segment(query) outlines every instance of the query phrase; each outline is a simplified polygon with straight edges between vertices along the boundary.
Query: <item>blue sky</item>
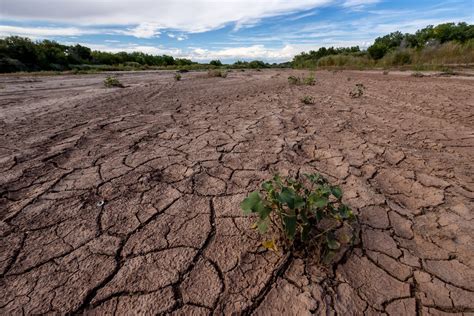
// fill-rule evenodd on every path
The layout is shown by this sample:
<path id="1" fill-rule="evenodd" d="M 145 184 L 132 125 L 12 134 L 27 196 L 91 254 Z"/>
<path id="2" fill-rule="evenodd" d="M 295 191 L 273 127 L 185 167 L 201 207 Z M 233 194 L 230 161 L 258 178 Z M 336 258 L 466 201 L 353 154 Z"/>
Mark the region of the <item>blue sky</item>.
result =
<path id="1" fill-rule="evenodd" d="M 384 0 L 235 0 L 61 0 L 0 0 L 0 37 L 12 35 L 28 36 L 34 39 L 50 39 L 69 44 L 79 43 L 95 49 L 110 51 L 141 51 L 153 54 L 166 54 L 201 61 L 219 59 L 225 62 L 260 59 L 270 62 L 290 61 L 295 54 L 324 46 L 356 46 L 367 47 L 376 37 L 393 31 L 412 32 L 427 25 L 448 22 L 474 22 L 474 0 L 450 0 L 446 1 L 412 0 L 388 1 Z"/>

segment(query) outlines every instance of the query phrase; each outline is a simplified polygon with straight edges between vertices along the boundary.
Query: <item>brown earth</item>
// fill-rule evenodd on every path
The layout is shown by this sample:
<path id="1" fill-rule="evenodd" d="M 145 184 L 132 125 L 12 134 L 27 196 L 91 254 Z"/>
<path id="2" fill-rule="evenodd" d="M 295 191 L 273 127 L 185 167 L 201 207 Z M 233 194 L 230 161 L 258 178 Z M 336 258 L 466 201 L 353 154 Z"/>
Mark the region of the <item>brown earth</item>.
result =
<path id="1" fill-rule="evenodd" d="M 106 89 L 101 85 L 105 75 L 38 77 L 0 76 L 0 314 L 78 313 L 99 314 L 142 313 L 192 315 L 211 314 L 304 315 L 309 314 L 474 315 L 474 244 L 473 240 L 474 158 L 474 81 L 470 78 L 417 78 L 402 74 L 347 72 L 316 72 L 316 86 L 289 86 L 287 78 L 291 71 L 271 70 L 259 72 L 231 72 L 227 78 L 207 78 L 199 73 L 184 74 L 181 82 L 174 82 L 172 72 L 125 73 L 118 76 L 128 87 L 124 89 Z M 259 250 L 261 237 L 250 228 L 251 219 L 242 216 L 238 203 L 264 179 L 274 173 L 321 172 L 343 187 L 346 201 L 360 217 L 362 242 L 329 272 L 308 259 Z M 368 87 L 362 99 L 351 99 L 349 93 L 358 82 Z M 315 97 L 316 105 L 305 105 L 298 100 L 306 94 Z"/>

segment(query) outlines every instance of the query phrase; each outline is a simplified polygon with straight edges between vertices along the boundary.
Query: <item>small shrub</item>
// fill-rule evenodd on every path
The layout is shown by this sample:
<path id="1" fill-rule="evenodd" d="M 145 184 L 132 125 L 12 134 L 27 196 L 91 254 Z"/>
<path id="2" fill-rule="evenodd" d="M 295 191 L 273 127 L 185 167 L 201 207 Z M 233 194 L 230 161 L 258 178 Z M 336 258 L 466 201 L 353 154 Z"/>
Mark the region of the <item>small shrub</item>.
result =
<path id="1" fill-rule="evenodd" d="M 293 85 L 299 85 L 301 81 L 302 80 L 298 77 L 293 76 L 289 76 L 288 78 L 288 82 Z"/>
<path id="2" fill-rule="evenodd" d="M 315 79 L 313 74 L 311 74 L 307 77 L 302 76 L 304 77 L 289 76 L 288 78 L 288 82 L 293 85 L 315 85 L 316 80 Z"/>
<path id="3" fill-rule="evenodd" d="M 410 75 L 413 77 L 422 77 L 426 76 L 422 73 L 417 71 L 415 72 L 414 72 Z"/>
<path id="4" fill-rule="evenodd" d="M 388 69 L 387 71 L 386 69 L 384 72 L 383 70 L 383 75 L 388 75 L 389 73 Z"/>
<path id="5" fill-rule="evenodd" d="M 362 97 L 365 91 L 365 86 L 363 84 L 359 83 L 358 83 L 352 91 L 350 91 L 349 95 L 353 98 L 358 98 Z"/>
<path id="6" fill-rule="evenodd" d="M 179 73 L 176 73 L 174 77 L 175 81 L 180 81 L 182 77 Z"/>
<path id="7" fill-rule="evenodd" d="M 312 253 L 317 253 L 324 263 L 330 263 L 338 254 L 339 250 L 347 249 L 356 240 L 355 225 L 355 217 L 349 207 L 342 203 L 342 192 L 339 187 L 330 185 L 326 179 L 320 175 L 316 174 L 305 174 L 297 179 L 289 177 L 283 179 L 276 174 L 271 180 L 262 183 L 261 190 L 252 192 L 240 203 L 245 215 L 254 214 L 259 215 L 254 226 L 262 235 L 270 230 L 277 234 L 277 240 L 274 239 L 262 242 L 263 247 L 276 251 L 280 245 L 285 250 L 299 250 L 306 248 Z"/>
<path id="8" fill-rule="evenodd" d="M 302 103 L 309 105 L 310 104 L 314 104 L 315 102 L 314 98 L 311 96 L 305 96 L 300 99 Z"/>
<path id="9" fill-rule="evenodd" d="M 108 76 L 104 81 L 104 86 L 108 88 L 117 87 L 124 88 L 125 86 L 115 77 Z"/>
<path id="10" fill-rule="evenodd" d="M 306 85 L 315 85 L 316 80 L 315 79 L 313 74 L 310 74 L 308 77 L 304 78 L 303 79 L 303 83 Z"/>
<path id="11" fill-rule="evenodd" d="M 213 69 L 209 69 L 208 72 L 208 77 L 219 77 L 226 78 L 227 76 L 227 72 L 223 70 Z"/>

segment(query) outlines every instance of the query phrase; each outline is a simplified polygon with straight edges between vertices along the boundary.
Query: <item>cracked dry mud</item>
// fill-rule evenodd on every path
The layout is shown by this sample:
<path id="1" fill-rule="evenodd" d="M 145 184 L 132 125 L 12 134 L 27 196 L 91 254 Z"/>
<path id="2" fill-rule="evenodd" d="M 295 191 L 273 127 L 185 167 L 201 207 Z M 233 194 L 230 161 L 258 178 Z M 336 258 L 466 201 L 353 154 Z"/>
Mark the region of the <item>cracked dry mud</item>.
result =
<path id="1" fill-rule="evenodd" d="M 101 314 L 151 313 L 180 315 L 235 314 L 278 315 L 336 314 L 345 315 L 436 315 L 455 314 L 474 315 L 473 169 L 474 145 L 474 82 L 467 78 L 414 78 L 407 75 L 354 72 L 316 72 L 316 86 L 288 86 L 287 77 L 296 71 L 271 70 L 259 72 L 231 72 L 227 78 L 208 78 L 198 73 L 185 74 L 181 82 L 173 82 L 173 72 L 127 73 L 118 76 L 128 87 L 124 89 L 103 89 L 102 82 L 106 75 L 39 77 L 1 76 L 0 105 L 0 314 L 76 313 Z M 346 202 L 360 217 L 362 242 L 329 272 L 310 259 L 259 251 L 260 236 L 250 229 L 251 218 L 243 217 L 238 205 L 245 195 L 274 172 L 321 172 L 343 188 Z M 362 99 L 351 99 L 348 94 L 357 82 L 368 87 Z M 315 97 L 316 105 L 305 105 L 298 101 L 306 94 Z"/>

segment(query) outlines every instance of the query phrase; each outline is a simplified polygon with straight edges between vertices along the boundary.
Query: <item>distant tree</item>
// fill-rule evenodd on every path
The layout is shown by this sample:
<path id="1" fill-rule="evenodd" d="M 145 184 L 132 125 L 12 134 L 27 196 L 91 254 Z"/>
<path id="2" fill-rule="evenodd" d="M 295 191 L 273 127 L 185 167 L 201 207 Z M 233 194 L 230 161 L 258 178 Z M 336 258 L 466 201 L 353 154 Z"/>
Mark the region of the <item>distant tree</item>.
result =
<path id="1" fill-rule="evenodd" d="M 67 46 L 58 43 L 54 41 L 44 40 L 44 41 L 37 43 L 36 49 L 37 48 L 39 63 L 41 69 L 56 70 L 64 70 L 67 66 L 67 56 L 66 54 Z"/>
<path id="2" fill-rule="evenodd" d="M 220 60 L 212 60 L 208 63 L 211 65 L 218 66 L 218 67 L 222 66 L 222 64 Z"/>
<path id="3" fill-rule="evenodd" d="M 17 60 L 27 68 L 32 70 L 39 69 L 39 62 L 38 64 L 39 57 L 37 49 L 35 43 L 30 40 L 31 39 L 16 36 L 12 36 L 1 40 L 0 49 L 0 56 L 11 59 L 9 63 L 21 65 L 13 60 Z"/>
<path id="4" fill-rule="evenodd" d="M 66 53 L 67 51 L 68 60 L 70 64 L 86 64 L 92 61 L 92 52 L 90 48 L 77 44 L 78 45 L 68 47 Z"/>
<path id="5" fill-rule="evenodd" d="M 248 64 L 249 68 L 255 69 L 266 68 L 267 66 L 263 61 L 255 60 L 253 61 L 252 61 Z"/>

